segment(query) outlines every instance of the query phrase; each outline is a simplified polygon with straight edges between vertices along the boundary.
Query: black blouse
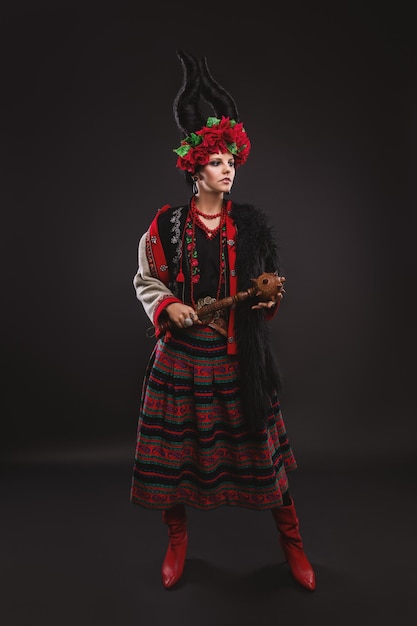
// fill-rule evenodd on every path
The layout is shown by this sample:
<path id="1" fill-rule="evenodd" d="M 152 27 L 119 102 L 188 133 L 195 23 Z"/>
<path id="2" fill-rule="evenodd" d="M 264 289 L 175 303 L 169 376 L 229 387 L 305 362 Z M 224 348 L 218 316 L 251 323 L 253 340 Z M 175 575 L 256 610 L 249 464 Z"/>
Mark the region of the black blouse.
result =
<path id="1" fill-rule="evenodd" d="M 220 231 L 216 233 L 215 237 L 209 238 L 202 229 L 196 222 L 195 233 L 195 238 L 200 278 L 199 282 L 194 284 L 194 300 L 196 304 L 198 299 L 206 296 L 210 296 L 216 299 L 219 286 L 220 250 Z M 188 255 L 186 249 L 183 252 L 183 269 L 185 280 L 185 289 L 184 298 L 187 303 L 191 304 L 190 276 Z M 221 279 L 219 299 L 226 297 L 226 285 L 224 272 Z M 225 264 L 225 270 L 227 273 L 227 253 L 226 246 L 224 246 Z"/>

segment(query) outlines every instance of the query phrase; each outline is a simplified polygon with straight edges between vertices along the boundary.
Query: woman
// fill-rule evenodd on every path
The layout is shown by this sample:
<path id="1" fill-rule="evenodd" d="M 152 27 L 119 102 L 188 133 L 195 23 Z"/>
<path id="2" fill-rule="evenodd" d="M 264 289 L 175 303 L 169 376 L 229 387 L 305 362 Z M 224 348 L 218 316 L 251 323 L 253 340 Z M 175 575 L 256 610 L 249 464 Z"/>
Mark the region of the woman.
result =
<path id="1" fill-rule="evenodd" d="M 187 551 L 187 519 L 185 505 L 208 510 L 227 504 L 257 510 L 270 510 L 279 532 L 281 546 L 295 580 L 310 591 L 315 589 L 315 573 L 305 554 L 294 503 L 289 493 L 287 473 L 297 466 L 286 432 L 277 394 L 280 388 L 279 372 L 270 348 L 268 325 L 278 310 L 284 291 L 284 278 L 279 275 L 278 250 L 267 215 L 254 206 L 235 203 L 225 197 L 231 192 L 237 168 L 246 162 L 251 145 L 231 95 L 212 78 L 204 58 L 199 61 L 189 54 L 179 50 L 184 76 L 183 84 L 174 101 L 174 116 L 183 139 L 176 150 L 178 166 L 193 189 L 190 200 L 182 206 L 163 205 L 139 243 L 139 267 L 133 281 L 137 296 L 154 326 L 157 341 L 149 362 L 143 383 L 131 499 L 133 503 L 162 511 L 163 520 L 168 526 L 169 544 L 162 567 L 162 580 L 166 588 L 172 588 L 182 577 Z M 265 302 L 248 298 L 206 315 L 204 306 L 248 290 L 252 280 L 265 272 L 277 276 L 278 290 Z M 205 120 L 200 111 L 200 100 L 211 106 L 215 115 Z"/>

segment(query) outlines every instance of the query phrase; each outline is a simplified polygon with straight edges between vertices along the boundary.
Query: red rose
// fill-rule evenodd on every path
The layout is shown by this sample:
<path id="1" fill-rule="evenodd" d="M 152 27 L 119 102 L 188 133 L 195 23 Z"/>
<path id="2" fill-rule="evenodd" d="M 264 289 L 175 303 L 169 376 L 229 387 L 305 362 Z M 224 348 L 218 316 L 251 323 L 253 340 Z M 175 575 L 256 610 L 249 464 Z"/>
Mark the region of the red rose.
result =
<path id="1" fill-rule="evenodd" d="M 228 146 L 235 145 L 237 152 L 234 156 L 236 166 L 242 165 L 247 160 L 251 147 L 250 141 L 245 131 L 241 122 L 235 123 L 233 127 L 229 118 L 223 116 L 218 124 L 211 127 L 205 126 L 195 133 L 202 137 L 202 142 L 197 146 L 189 150 L 185 156 L 177 158 L 177 167 L 188 172 L 193 173 L 197 166 L 203 166 L 208 163 L 211 154 L 218 153 L 224 153 L 228 151 Z M 180 145 L 185 145 L 185 141 Z"/>

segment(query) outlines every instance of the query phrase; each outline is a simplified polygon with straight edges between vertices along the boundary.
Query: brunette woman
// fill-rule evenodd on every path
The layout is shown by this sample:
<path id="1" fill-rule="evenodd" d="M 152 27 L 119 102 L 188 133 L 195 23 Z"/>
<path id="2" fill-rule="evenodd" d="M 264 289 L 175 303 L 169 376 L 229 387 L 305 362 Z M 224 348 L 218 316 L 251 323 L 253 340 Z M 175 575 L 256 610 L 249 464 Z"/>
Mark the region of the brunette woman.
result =
<path id="1" fill-rule="evenodd" d="M 143 382 L 131 499 L 132 503 L 162 511 L 162 517 L 168 528 L 168 548 L 162 566 L 162 582 L 167 589 L 173 587 L 183 576 L 188 540 L 186 507 L 209 510 L 226 505 L 271 512 L 279 533 L 280 544 L 293 576 L 298 583 L 310 591 L 315 589 L 315 573 L 305 553 L 294 502 L 289 492 L 288 473 L 297 467 L 287 434 L 279 402 L 280 381 L 279 372 L 269 341 L 269 324 L 276 314 L 283 298 L 285 277 L 281 277 L 277 243 L 266 213 L 252 205 L 233 202 L 229 197 L 237 171 L 248 159 L 251 144 L 232 97 L 210 74 L 205 57 L 199 60 L 187 53 L 178 51 L 185 77 L 174 102 L 175 120 L 181 134 L 181 143 L 175 150 L 177 167 L 183 172 L 191 188 L 189 198 L 180 206 L 162 205 L 139 242 L 138 267 L 134 280 L 136 294 L 155 329 L 156 341 Z M 252 280 L 264 273 L 277 276 L 277 292 L 266 300 L 247 299 L 216 311 L 207 317 L 204 307 L 235 296 L 249 288 Z M 201 101 L 211 106 L 214 114 L 206 119 L 201 113 Z"/>

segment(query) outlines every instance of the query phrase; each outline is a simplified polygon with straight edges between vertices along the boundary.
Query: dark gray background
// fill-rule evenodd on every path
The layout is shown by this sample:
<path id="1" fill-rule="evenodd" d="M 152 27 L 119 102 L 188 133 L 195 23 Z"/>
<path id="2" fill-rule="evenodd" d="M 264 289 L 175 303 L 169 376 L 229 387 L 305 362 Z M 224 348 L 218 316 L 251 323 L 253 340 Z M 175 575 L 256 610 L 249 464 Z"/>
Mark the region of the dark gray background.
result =
<path id="1" fill-rule="evenodd" d="M 414 316 L 412 302 L 415 268 L 413 215 L 416 51 L 409 12 L 400 3 L 394 13 L 363 4 L 340 8 L 305 2 L 279 7 L 273 18 L 259 5 L 248 12 L 232 5 L 205 6 L 156 2 L 149 15 L 132 4 L 123 10 L 75 8 L 65 3 L 10 9 L 3 22 L 3 149 L 4 155 L 3 213 L 3 287 L 5 320 L 2 327 L 8 379 L 6 386 L 7 410 L 2 441 L 8 452 L 49 451 L 78 444 L 92 447 L 134 440 L 141 379 L 152 342 L 144 336 L 149 324 L 132 288 L 138 239 L 161 204 L 183 202 L 189 196 L 171 150 L 179 144 L 171 106 L 183 76 L 175 51 L 179 47 L 208 56 L 212 73 L 234 96 L 253 145 L 251 157 L 237 175 L 232 197 L 267 209 L 277 227 L 288 294 L 273 327 L 273 339 L 285 380 L 284 410 L 295 447 L 317 458 L 323 454 L 405 454 L 415 450 L 414 367 L 411 346 Z"/>
<path id="2" fill-rule="evenodd" d="M 415 219 L 416 45 L 410 1 L 384 7 L 378 3 L 293 2 L 252 4 L 167 2 L 115 5 L 60 2 L 15 3 L 2 14 L 2 175 L 2 338 L 5 367 L 1 441 L 2 451 L 2 617 L 7 625 L 74 626 L 207 624 L 218 626 L 321 623 L 326 625 L 416 623 L 415 571 L 417 511 L 415 501 L 416 416 L 415 403 Z M 160 206 L 185 202 L 188 193 L 172 152 L 179 142 L 171 105 L 183 78 L 175 50 L 180 47 L 208 57 L 212 73 L 234 96 L 254 148 L 246 165 L 238 172 L 232 195 L 236 201 L 251 202 L 269 211 L 279 237 L 287 294 L 271 331 L 284 379 L 283 415 L 300 468 L 289 479 L 300 517 L 304 541 L 318 577 L 318 589 L 312 595 L 295 586 L 282 559 L 270 515 L 225 507 L 209 513 L 190 510 L 190 545 L 184 580 L 172 593 L 162 589 L 159 570 L 167 539 L 158 513 L 130 505 L 129 494 L 142 376 L 154 341 L 145 336 L 150 323 L 136 299 L 132 285 L 139 238 Z"/>

